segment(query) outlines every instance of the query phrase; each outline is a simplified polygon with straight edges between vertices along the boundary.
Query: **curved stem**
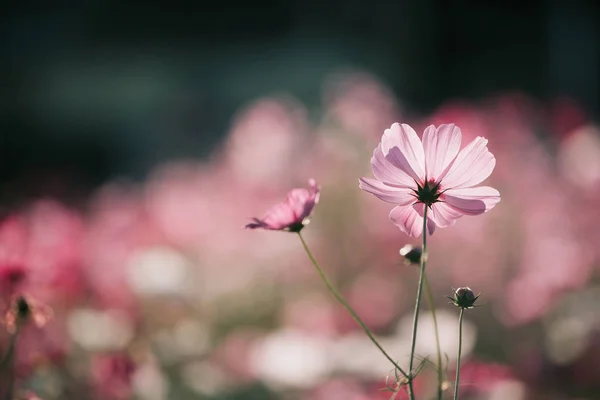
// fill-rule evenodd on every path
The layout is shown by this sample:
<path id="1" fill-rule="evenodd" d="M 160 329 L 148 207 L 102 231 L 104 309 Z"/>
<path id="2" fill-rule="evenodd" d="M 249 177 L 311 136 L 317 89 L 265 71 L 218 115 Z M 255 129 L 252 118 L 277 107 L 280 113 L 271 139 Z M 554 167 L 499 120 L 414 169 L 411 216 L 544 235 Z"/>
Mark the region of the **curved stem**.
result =
<path id="1" fill-rule="evenodd" d="M 434 327 L 434 331 L 436 344 L 437 360 L 437 367 L 438 386 L 437 399 L 440 400 L 442 399 L 443 391 L 443 381 L 444 381 L 442 365 L 442 357 L 439 337 L 439 333 L 437 320 L 436 309 L 434 300 L 430 286 L 426 274 L 424 276 L 425 294 L 431 311 Z"/>
<path id="2" fill-rule="evenodd" d="M 461 308 L 459 319 L 459 329 L 458 348 L 457 367 L 456 372 L 456 376 L 454 394 L 454 400 L 458 400 L 459 383 L 460 371 L 461 356 L 462 348 L 462 324 L 463 320 L 464 308 Z"/>
<path id="3" fill-rule="evenodd" d="M 392 359 L 379 343 L 371 331 L 360 318 L 347 302 L 333 286 L 320 267 L 308 247 L 303 237 L 299 231 L 298 235 L 307 254 L 319 276 L 329 290 L 334 296 L 346 309 L 350 313 L 353 318 L 361 327 L 373 343 L 381 352 L 404 377 L 408 378 L 408 374 L 400 367 L 396 361 Z"/>
<path id="4" fill-rule="evenodd" d="M 415 400 L 413 385 L 413 369 L 414 355 L 416 343 L 418 320 L 424 280 L 427 255 L 427 214 L 428 208 L 425 204 L 423 213 L 422 248 L 422 253 L 420 263 L 420 273 L 413 321 L 413 325 L 411 345 L 411 352 L 409 362 L 409 372 L 410 376 L 408 380 L 408 391 L 410 400 Z"/>

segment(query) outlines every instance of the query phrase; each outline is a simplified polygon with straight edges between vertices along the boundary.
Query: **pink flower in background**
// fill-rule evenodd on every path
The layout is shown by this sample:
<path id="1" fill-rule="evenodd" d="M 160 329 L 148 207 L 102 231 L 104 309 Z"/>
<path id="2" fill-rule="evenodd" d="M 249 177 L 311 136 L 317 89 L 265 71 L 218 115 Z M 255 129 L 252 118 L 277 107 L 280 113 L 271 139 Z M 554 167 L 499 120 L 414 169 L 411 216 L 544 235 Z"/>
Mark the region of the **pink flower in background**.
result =
<path id="1" fill-rule="evenodd" d="M 286 200 L 282 203 L 273 206 L 267 211 L 265 216 L 261 219 L 253 218 L 254 222 L 247 224 L 244 228 L 251 229 L 255 229 L 259 228 L 271 230 L 283 230 L 293 232 L 298 232 L 308 223 L 307 219 L 315 205 L 319 202 L 320 190 L 314 179 L 309 179 L 309 189 L 299 188 L 294 189 L 288 193 Z"/>
<path id="2" fill-rule="evenodd" d="M 137 368 L 132 358 L 127 354 L 115 353 L 117 354 L 99 354 L 94 356 L 91 361 L 91 376 L 96 393 L 98 399 L 104 399 L 119 400 L 131 398 L 133 374 Z"/>
<path id="3" fill-rule="evenodd" d="M 8 301 L 14 293 L 22 288 L 29 275 L 29 270 L 27 267 L 27 241 L 28 233 L 22 218 L 15 215 L 11 215 L 0 222 L 0 299 L 3 301 Z"/>
<path id="4" fill-rule="evenodd" d="M 0 262 L 0 298 L 4 299 L 7 296 L 11 296 L 14 292 L 20 288 L 27 277 L 27 271 L 24 265 L 20 264 L 4 264 Z"/>
<path id="5" fill-rule="evenodd" d="M 380 143 L 374 151 L 371 161 L 373 173 L 376 179 L 368 178 L 360 178 L 360 188 L 387 202 L 398 205 L 389 213 L 390 219 L 406 234 L 416 237 L 422 234 L 423 216 L 425 206 L 429 207 L 427 226 L 430 235 L 434 232 L 435 226 L 446 227 L 451 225 L 464 215 L 479 215 L 493 208 L 500 200 L 500 193 L 495 189 L 487 186 L 473 187 L 487 178 L 495 167 L 495 158 L 487 149 L 487 139 L 480 137 L 476 138 L 459 152 L 462 136 L 460 129 L 453 124 L 446 124 L 436 127 L 432 125 L 426 128 L 421 141 L 414 130 L 409 125 L 394 123 L 389 129 L 385 130 Z"/>

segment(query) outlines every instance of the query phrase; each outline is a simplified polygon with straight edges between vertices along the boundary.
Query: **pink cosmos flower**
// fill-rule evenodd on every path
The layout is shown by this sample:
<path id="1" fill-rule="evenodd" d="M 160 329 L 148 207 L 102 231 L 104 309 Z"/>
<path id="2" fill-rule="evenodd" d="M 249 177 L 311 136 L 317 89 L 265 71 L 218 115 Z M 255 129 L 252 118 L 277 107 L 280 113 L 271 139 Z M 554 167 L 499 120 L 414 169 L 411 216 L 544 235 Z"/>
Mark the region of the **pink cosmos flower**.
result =
<path id="1" fill-rule="evenodd" d="M 421 141 L 413 129 L 405 124 L 394 123 L 390 128 L 385 130 L 380 143 L 374 151 L 371 161 L 373 173 L 376 179 L 360 178 L 359 187 L 384 201 L 398 205 L 389 214 L 390 219 L 406 234 L 416 237 L 422 234 L 423 216 L 425 206 L 429 207 L 427 225 L 429 234 L 433 233 L 436 226 L 445 227 L 452 225 L 463 215 L 479 215 L 493 208 L 500 200 L 500 195 L 497 190 L 487 186 L 473 187 L 487 178 L 493 170 L 496 162 L 494 156 L 487 149 L 487 139 L 480 137 L 476 138 L 459 152 L 462 137 L 461 130 L 453 124 L 446 124 L 436 127 L 432 125 L 426 128 Z"/>
<path id="2" fill-rule="evenodd" d="M 320 190 L 314 179 L 309 179 L 309 189 L 299 188 L 291 190 L 288 194 L 286 200 L 282 203 L 274 205 L 267 211 L 265 216 L 261 219 L 253 218 L 254 222 L 247 224 L 244 228 L 251 229 L 259 228 L 271 230 L 281 230 L 293 232 L 299 232 L 308 222 L 308 217 L 319 200 Z"/>

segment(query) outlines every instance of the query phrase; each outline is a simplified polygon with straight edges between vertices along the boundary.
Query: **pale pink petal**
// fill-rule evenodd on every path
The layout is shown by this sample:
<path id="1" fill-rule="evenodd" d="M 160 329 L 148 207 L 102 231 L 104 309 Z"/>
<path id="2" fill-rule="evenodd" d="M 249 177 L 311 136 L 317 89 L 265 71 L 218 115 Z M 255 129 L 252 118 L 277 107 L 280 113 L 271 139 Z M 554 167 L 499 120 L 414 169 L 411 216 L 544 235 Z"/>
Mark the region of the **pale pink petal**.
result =
<path id="1" fill-rule="evenodd" d="M 306 215 L 305 214 L 305 210 L 309 207 L 312 209 L 313 202 L 311 197 L 311 193 L 307 190 L 302 188 L 303 189 L 294 189 L 288 193 L 285 203 L 289 207 L 293 214 L 294 219 L 299 220 L 303 219 Z"/>
<path id="2" fill-rule="evenodd" d="M 487 148 L 487 139 L 481 137 L 477 137 L 463 149 L 460 152 L 446 173 L 442 173 L 441 180 L 443 189 L 470 187 L 479 184 L 488 177 L 494 169 L 496 161 L 494 156 Z"/>
<path id="3" fill-rule="evenodd" d="M 416 200 L 411 189 L 405 188 L 401 188 L 389 186 L 375 179 L 367 178 L 359 178 L 359 187 L 364 190 L 374 195 L 384 201 L 398 205 L 407 205 L 416 201 Z"/>
<path id="4" fill-rule="evenodd" d="M 438 202 L 433 204 L 428 212 L 428 216 L 434 221 L 436 225 L 442 228 L 450 226 L 454 224 L 458 219 L 464 215 L 463 213 L 453 208 L 447 204 L 442 202 Z"/>
<path id="5" fill-rule="evenodd" d="M 453 124 L 443 124 L 436 129 L 434 124 L 426 128 L 423 135 L 423 145 L 425 156 L 427 179 L 438 182 L 441 175 L 456 157 L 460 149 L 462 137 L 461 130 Z"/>
<path id="6" fill-rule="evenodd" d="M 470 188 L 452 189 L 448 190 L 439 198 L 454 209 L 466 215 L 478 215 L 488 211 L 494 207 L 500 200 L 500 194 L 496 189 L 485 186 L 480 187 Z"/>
<path id="7" fill-rule="evenodd" d="M 385 157 L 380 146 L 377 146 L 374 151 L 371 160 L 372 169 L 375 177 L 382 182 L 406 188 L 417 188 L 415 181 L 410 175 L 397 165 L 396 158 L 390 156 L 390 159 Z"/>
<path id="8" fill-rule="evenodd" d="M 389 215 L 394 224 L 398 226 L 401 231 L 411 236 L 416 237 L 422 234 L 423 226 L 423 212 L 424 206 L 422 203 L 419 203 L 407 206 L 398 206 L 392 209 Z M 435 223 L 428 217 L 427 226 L 430 236 L 435 230 Z"/>
<path id="9" fill-rule="evenodd" d="M 262 222 L 269 226 L 272 229 L 281 229 L 292 224 L 297 221 L 297 219 L 293 209 L 286 204 L 278 204 L 271 207 L 267 212 L 265 216 L 262 220 Z"/>
<path id="10" fill-rule="evenodd" d="M 263 219 L 253 218 L 253 222 L 246 225 L 245 228 L 250 229 L 259 229 L 257 228 L 276 230 L 283 230 L 289 228 L 294 228 L 295 225 L 302 224 L 305 219 L 310 215 L 316 203 L 318 203 L 320 195 L 320 189 L 314 180 L 310 178 L 309 183 L 309 189 L 299 188 L 291 190 L 283 203 L 277 204 L 268 209 Z"/>
<path id="11" fill-rule="evenodd" d="M 309 180 L 309 189 L 299 188 L 291 190 L 288 194 L 285 203 L 292 210 L 295 221 L 300 222 L 309 216 L 316 203 L 318 203 L 320 193 L 315 181 L 312 179 Z"/>
<path id="12" fill-rule="evenodd" d="M 404 171 L 416 181 L 420 182 L 424 182 L 425 176 L 425 158 L 423 148 L 421 141 L 414 130 L 409 125 L 394 123 L 390 128 L 385 130 L 381 142 L 381 148 L 384 155 L 396 166 Z"/>

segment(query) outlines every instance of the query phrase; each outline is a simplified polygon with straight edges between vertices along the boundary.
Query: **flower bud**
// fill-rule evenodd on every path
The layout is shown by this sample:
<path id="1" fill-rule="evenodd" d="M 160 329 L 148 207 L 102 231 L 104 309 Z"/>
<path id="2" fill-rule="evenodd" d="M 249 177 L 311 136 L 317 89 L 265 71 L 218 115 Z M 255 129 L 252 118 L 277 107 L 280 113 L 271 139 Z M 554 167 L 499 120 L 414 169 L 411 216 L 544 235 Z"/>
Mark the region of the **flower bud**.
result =
<path id="1" fill-rule="evenodd" d="M 22 320 L 26 320 L 30 315 L 31 311 L 31 309 L 27 301 L 23 296 L 19 296 L 16 301 L 15 304 L 16 314 L 18 318 Z"/>
<path id="2" fill-rule="evenodd" d="M 404 257 L 406 265 L 415 264 L 419 264 L 421 260 L 422 252 L 421 248 L 408 244 L 403 247 L 399 250 L 400 256 Z"/>
<path id="3" fill-rule="evenodd" d="M 467 309 L 473 308 L 476 300 L 478 299 L 479 295 L 475 295 L 473 291 L 468 287 L 462 287 L 457 289 L 456 289 L 454 294 L 454 298 L 447 297 L 452 301 L 452 303 L 456 306 L 460 308 Z"/>
<path id="4" fill-rule="evenodd" d="M 31 322 L 37 327 L 40 328 L 44 326 L 52 317 L 53 313 L 51 308 L 25 295 L 19 295 L 11 302 L 11 306 L 6 312 L 4 316 L 0 318 L 0 324 L 4 325 L 9 333 L 15 333 L 19 326 Z"/>

